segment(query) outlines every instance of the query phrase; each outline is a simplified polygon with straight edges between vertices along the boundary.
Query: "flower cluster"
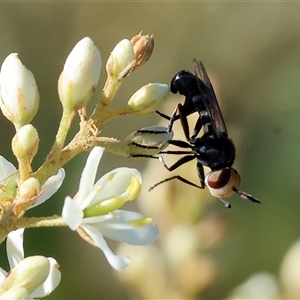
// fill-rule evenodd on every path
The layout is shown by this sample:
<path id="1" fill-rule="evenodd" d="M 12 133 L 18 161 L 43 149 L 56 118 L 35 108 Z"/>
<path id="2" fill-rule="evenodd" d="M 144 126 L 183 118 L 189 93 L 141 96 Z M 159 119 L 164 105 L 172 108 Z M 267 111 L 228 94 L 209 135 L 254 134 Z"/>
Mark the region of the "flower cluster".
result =
<path id="1" fill-rule="evenodd" d="M 139 116 L 153 113 L 167 99 L 169 92 L 168 84 L 150 83 L 142 87 L 132 95 L 126 104 L 112 109 L 110 105 L 125 78 L 147 62 L 151 56 L 154 45 L 153 37 L 139 33 L 130 40 L 124 39 L 115 46 L 110 55 L 106 64 L 107 78 L 102 95 L 92 114 L 88 117 L 86 108 L 94 93 L 100 77 L 102 61 L 100 53 L 91 38 L 85 37 L 76 44 L 67 58 L 58 80 L 58 93 L 62 108 L 62 115 L 58 130 L 51 149 L 45 160 L 35 171 L 32 167 L 32 162 L 39 149 L 39 132 L 31 123 L 39 108 L 40 97 L 34 76 L 22 63 L 17 53 L 10 54 L 3 62 L 0 73 L 0 107 L 3 114 L 14 126 L 16 132 L 12 140 L 12 151 L 18 163 L 17 168 L 0 155 L 0 243 L 6 239 L 7 255 L 11 269 L 8 273 L 0 269 L 0 299 L 31 299 L 48 295 L 59 285 L 61 275 L 58 264 L 54 258 L 47 258 L 41 255 L 25 257 L 23 247 L 23 233 L 25 228 L 60 226 L 68 226 L 90 244 L 101 249 L 111 266 L 117 270 L 123 269 L 131 262 L 129 257 L 116 255 L 109 247 L 105 238 L 119 241 L 134 245 L 146 245 L 158 238 L 159 231 L 152 219 L 136 212 L 120 209 L 129 201 L 135 200 L 141 190 L 142 180 L 140 172 L 135 169 L 123 167 L 114 169 L 95 181 L 99 163 L 105 149 L 110 152 L 129 157 L 138 154 L 139 146 L 143 144 L 143 154 L 154 155 L 166 147 L 173 134 L 161 126 L 148 127 L 147 131 L 137 131 L 129 135 L 123 142 L 115 139 L 100 136 L 100 125 L 114 118 L 130 114 Z M 91 151 L 81 176 L 78 191 L 74 197 L 67 196 L 64 202 L 61 216 L 57 215 L 44 217 L 26 217 L 26 212 L 50 199 L 62 184 L 65 176 L 64 164 L 83 151 Z M 71 124 L 77 112 L 80 117 L 80 127 L 69 143 L 65 142 Z M 163 133 L 159 138 L 154 134 L 158 129 Z"/>
<path id="2" fill-rule="evenodd" d="M 136 169 L 124 168 L 123 167 L 115 169 L 107 173 L 94 183 L 96 173 L 104 148 L 99 147 L 95 147 L 91 152 L 87 161 L 81 177 L 78 192 L 74 198 L 68 197 L 65 200 L 62 215 L 72 230 L 76 230 L 82 232 L 82 236 L 88 240 L 92 239 L 92 243 L 102 250 L 110 264 L 116 269 L 120 270 L 125 268 L 130 262 L 129 258 L 114 255 L 103 238 L 103 236 L 116 240 L 126 242 L 130 244 L 148 244 L 155 240 L 158 236 L 158 230 L 151 218 L 146 218 L 136 212 L 127 211 L 118 209 L 128 201 L 134 200 L 139 193 L 142 182 L 141 175 Z"/>
<path id="3" fill-rule="evenodd" d="M 7 247 L 7 254 L 10 266 L 12 269 L 7 277 L 7 272 L 0 270 L 0 281 L 1 285 L 0 292 L 0 299 L 6 299 L 12 297 L 18 299 L 22 297 L 42 297 L 51 293 L 59 283 L 61 275 L 55 259 L 51 258 L 46 258 L 42 256 L 35 256 L 24 259 L 23 240 L 24 227 L 8 233 L 6 245 Z M 4 157 L 0 156 L 0 181 L 8 183 L 1 194 L 1 203 L 10 202 L 14 197 L 12 193 L 12 181 L 17 171 L 15 167 L 8 161 Z M 61 168 L 56 175 L 52 176 L 38 189 L 43 191 L 35 202 L 27 208 L 30 209 L 45 202 L 48 199 L 56 192 L 63 182 L 65 175 L 64 169 Z M 29 192 L 33 192 L 33 195 L 37 193 L 34 188 L 36 181 L 32 177 L 20 184 L 19 191 L 20 195 L 24 195 Z M 17 206 L 20 205 L 14 200 L 12 204 Z M 3 225 L 0 230 L 4 230 Z M 6 180 L 10 177 L 10 181 Z M 3 223 L 3 218 L 0 223 Z"/>
<path id="4" fill-rule="evenodd" d="M 33 256 L 24 258 L 23 243 L 23 235 L 24 229 L 23 228 L 10 232 L 7 238 L 7 254 L 11 270 L 8 275 L 7 272 L 0 268 L 0 274 L 1 292 L 0 299 L 17 299 L 40 298 L 49 295 L 59 284 L 61 276 L 56 260 L 52 258 L 46 258 L 42 256 Z"/>

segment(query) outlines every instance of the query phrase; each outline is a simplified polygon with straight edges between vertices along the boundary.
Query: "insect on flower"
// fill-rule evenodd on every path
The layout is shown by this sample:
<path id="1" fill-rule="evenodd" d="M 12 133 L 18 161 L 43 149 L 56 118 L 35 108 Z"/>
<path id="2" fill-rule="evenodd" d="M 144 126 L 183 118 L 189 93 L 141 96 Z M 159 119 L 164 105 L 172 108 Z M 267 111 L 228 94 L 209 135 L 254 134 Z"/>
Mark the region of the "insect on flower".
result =
<path id="1" fill-rule="evenodd" d="M 262 203 L 251 195 L 238 189 L 240 182 L 240 176 L 236 170 L 232 168 L 235 158 L 235 147 L 233 142 L 228 136 L 227 130 L 213 87 L 203 64 L 194 59 L 193 63 L 195 75 L 186 71 L 179 71 L 173 78 L 171 82 L 171 90 L 174 94 L 178 92 L 186 97 L 183 105 L 178 104 L 170 117 L 159 112 L 161 116 L 169 120 L 168 132 L 172 129 L 174 121 L 180 119 L 184 134 L 187 141 L 175 140 L 168 141 L 168 144 L 189 150 L 177 150 L 179 151 L 170 150 L 162 151 L 158 154 L 165 154 L 184 155 L 174 164 L 168 167 L 162 157 L 157 157 L 164 167 L 171 172 L 187 162 L 196 159 L 197 163 L 196 167 L 200 182 L 200 186 L 178 175 L 167 178 L 155 184 L 150 190 L 163 183 L 170 180 L 177 179 L 185 183 L 201 189 L 207 187 L 212 195 L 220 200 L 227 208 L 231 207 L 230 203 L 223 199 L 235 193 L 239 194 L 242 199 L 257 203 Z M 199 116 L 194 128 L 192 136 L 190 134 L 187 116 L 195 112 L 199 112 Z M 205 176 L 203 166 L 209 167 L 212 170 Z M 202 136 L 197 137 L 202 127 L 204 132 Z"/>

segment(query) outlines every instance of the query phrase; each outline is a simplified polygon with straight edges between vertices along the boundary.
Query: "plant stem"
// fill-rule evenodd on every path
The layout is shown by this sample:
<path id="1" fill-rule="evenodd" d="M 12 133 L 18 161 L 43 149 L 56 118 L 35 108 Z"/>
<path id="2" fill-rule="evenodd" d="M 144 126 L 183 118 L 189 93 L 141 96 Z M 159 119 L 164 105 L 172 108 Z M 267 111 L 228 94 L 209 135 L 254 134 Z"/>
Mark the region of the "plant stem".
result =
<path id="1" fill-rule="evenodd" d="M 9 232 L 16 230 L 20 228 L 28 228 L 49 227 L 62 227 L 67 226 L 67 224 L 64 219 L 60 216 L 56 215 L 52 215 L 54 216 L 44 217 L 20 218 L 18 219 L 9 219 L 4 222 L 0 225 L 0 244 L 4 241 Z"/>
<path id="2" fill-rule="evenodd" d="M 17 228 L 30 228 L 49 227 L 63 227 L 68 226 L 66 222 L 62 217 L 57 215 L 52 215 L 54 216 L 44 217 L 39 217 L 25 218 L 21 218 L 17 220 L 16 220 L 15 224 Z"/>
<path id="3" fill-rule="evenodd" d="M 103 119 L 102 121 L 101 115 L 104 109 L 110 104 L 118 90 L 121 85 L 122 81 L 116 78 L 112 77 L 109 76 L 106 82 L 102 92 L 102 97 L 100 101 L 96 107 L 90 118 L 94 121 L 94 123 L 96 126 L 102 123 Z"/>

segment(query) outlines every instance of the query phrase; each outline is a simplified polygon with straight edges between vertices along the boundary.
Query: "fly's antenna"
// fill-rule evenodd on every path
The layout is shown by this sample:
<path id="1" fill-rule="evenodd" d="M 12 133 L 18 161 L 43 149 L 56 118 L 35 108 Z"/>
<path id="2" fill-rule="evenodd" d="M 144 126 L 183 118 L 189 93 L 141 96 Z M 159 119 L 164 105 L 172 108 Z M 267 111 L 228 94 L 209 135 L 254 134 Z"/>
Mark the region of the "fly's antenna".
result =
<path id="1" fill-rule="evenodd" d="M 245 192 L 241 191 L 236 188 L 233 188 L 234 192 L 236 192 L 242 199 L 250 201 L 256 203 L 261 203 L 261 201 L 249 194 Z"/>

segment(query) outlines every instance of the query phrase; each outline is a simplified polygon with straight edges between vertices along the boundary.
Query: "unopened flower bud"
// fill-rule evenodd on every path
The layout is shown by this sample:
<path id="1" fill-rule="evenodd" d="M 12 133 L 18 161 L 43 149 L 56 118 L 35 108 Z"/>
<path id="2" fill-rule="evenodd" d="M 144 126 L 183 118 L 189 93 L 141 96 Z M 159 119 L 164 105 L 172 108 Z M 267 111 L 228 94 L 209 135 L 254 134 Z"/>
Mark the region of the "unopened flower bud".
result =
<path id="1" fill-rule="evenodd" d="M 24 259 L 16 265 L 16 267 L 11 270 L 6 278 L 3 283 L 1 287 L 4 291 L 14 288 L 22 287 L 26 289 L 30 293 L 31 293 L 44 283 L 48 276 L 50 269 L 50 264 L 49 260 L 45 257 L 41 256 L 31 256 Z"/>
<path id="2" fill-rule="evenodd" d="M 106 65 L 106 69 L 109 76 L 121 79 L 125 78 L 131 71 L 133 67 L 135 61 L 135 56 L 133 46 L 131 42 L 127 39 L 124 39 L 118 43 L 114 48 L 111 53 L 109 57 Z"/>
<path id="3" fill-rule="evenodd" d="M 18 194 L 14 201 L 13 210 L 14 215 L 18 216 L 19 217 L 23 215 L 30 206 L 36 203 L 38 197 L 41 193 L 40 192 L 40 184 L 38 180 L 34 178 L 30 177 L 29 178 L 23 181 L 20 185 L 18 190 Z"/>
<path id="4" fill-rule="evenodd" d="M 87 105 L 95 91 L 100 75 L 102 63 L 100 53 L 98 49 L 89 37 L 85 37 L 76 44 L 67 58 L 58 82 L 58 90 L 59 96 L 64 108 L 71 110 L 79 110 Z"/>
<path id="5" fill-rule="evenodd" d="M 149 114 L 154 112 L 164 103 L 167 98 L 169 94 L 169 87 L 167 84 L 153 83 L 149 83 L 141 88 L 132 95 L 127 104 L 133 110 L 136 115 L 144 115 Z"/>
<path id="6" fill-rule="evenodd" d="M 18 132 L 15 135 L 12 140 L 12 149 L 15 156 L 19 159 L 24 159 L 26 158 L 30 163 L 37 152 L 39 142 L 39 138 L 37 130 L 30 124 L 27 124 L 20 128 Z"/>
<path id="7" fill-rule="evenodd" d="M 40 192 L 40 184 L 38 180 L 32 177 L 29 178 L 23 182 L 22 183 L 19 188 L 19 193 L 20 197 L 26 198 L 28 199 L 37 196 Z"/>
<path id="8" fill-rule="evenodd" d="M 39 105 L 39 95 L 37 86 L 33 74 L 22 63 L 18 57 L 18 53 L 12 53 L 5 59 L 1 67 L 0 78 L 1 99 L 0 104 L 2 112 L 5 116 L 8 119 L 17 127 L 27 124 L 31 121 L 37 112 Z"/>
<path id="9" fill-rule="evenodd" d="M 131 42 L 133 46 L 135 58 L 135 63 L 133 67 L 133 70 L 141 66 L 149 60 L 152 54 L 154 47 L 154 42 L 153 35 L 144 35 L 143 36 L 141 32 L 138 35 L 134 36 L 131 40 Z"/>

